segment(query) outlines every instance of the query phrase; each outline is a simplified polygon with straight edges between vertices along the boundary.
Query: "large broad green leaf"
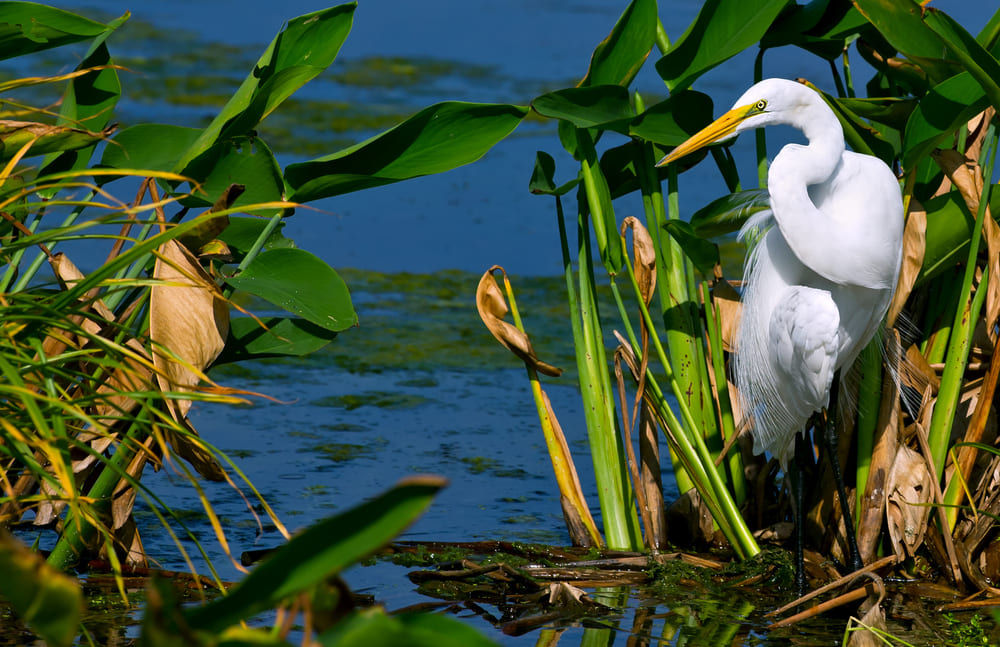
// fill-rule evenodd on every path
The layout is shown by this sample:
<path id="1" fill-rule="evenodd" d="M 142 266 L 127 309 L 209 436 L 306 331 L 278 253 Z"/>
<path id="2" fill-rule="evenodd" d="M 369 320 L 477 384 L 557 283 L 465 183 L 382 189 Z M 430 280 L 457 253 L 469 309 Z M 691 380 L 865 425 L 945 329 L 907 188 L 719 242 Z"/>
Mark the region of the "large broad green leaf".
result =
<path id="1" fill-rule="evenodd" d="M 926 245 L 922 267 L 915 285 L 919 285 L 940 273 L 965 261 L 968 255 L 968 248 L 975 223 L 975 217 L 968 210 L 958 191 L 952 191 L 947 194 L 930 199 L 923 205 L 927 213 Z M 1000 208 L 1000 192 L 997 184 L 991 190 L 990 208 L 993 213 L 997 213 Z"/>
<path id="2" fill-rule="evenodd" d="M 398 647 L 404 645 L 408 647 L 492 647 L 497 644 L 482 635 L 472 627 L 456 619 L 444 615 L 428 613 L 412 613 L 389 616 L 382 607 L 374 607 L 354 613 L 320 636 L 318 640 L 321 645 L 333 647 Z"/>
<path id="3" fill-rule="evenodd" d="M 373 553 L 395 537 L 414 521 L 429 505 L 433 498 L 446 482 L 441 477 L 425 476 L 406 479 L 398 483 L 394 488 L 374 499 L 345 512 L 317 523 L 294 537 L 281 549 L 267 559 L 225 596 L 213 602 L 190 610 L 187 614 L 188 624 L 196 630 L 217 632 L 274 606 L 283 600 L 305 591 Z"/>
<path id="4" fill-rule="evenodd" d="M 591 128 L 598 127 L 604 130 L 614 130 L 627 135 L 629 122 L 634 116 L 634 111 L 630 103 L 627 89 L 618 85 L 594 85 L 586 87 L 563 89 L 541 95 L 532 101 L 531 108 L 542 116 L 569 121 L 578 128 Z"/>
<path id="5" fill-rule="evenodd" d="M 863 16 L 853 7 L 838 0 L 811 1 L 803 5 L 794 5 L 780 15 L 761 40 L 761 47 L 765 49 L 790 45 L 798 46 L 818 56 L 831 61 L 842 55 L 845 48 L 854 37 L 863 32 L 869 32 L 874 29 Z"/>
<path id="6" fill-rule="evenodd" d="M 101 166 L 119 169 L 129 168 L 168 172 L 174 168 L 178 159 L 198 138 L 201 132 L 199 129 L 165 124 L 146 123 L 132 126 L 118 133 L 104 150 L 101 161 Z M 111 178 L 100 178 L 106 182 Z"/>
<path id="7" fill-rule="evenodd" d="M 218 142 L 185 168 L 185 174 L 200 184 L 201 189 L 182 201 L 185 206 L 212 206 L 232 183 L 244 185 L 245 190 L 235 202 L 233 206 L 243 206 L 282 200 L 284 185 L 280 169 L 271 151 L 260 138 L 236 137 Z M 272 215 L 275 209 L 253 209 L 246 212 L 261 215 Z"/>
<path id="8" fill-rule="evenodd" d="M 304 202 L 384 185 L 419 176 L 438 173 L 475 161 L 516 128 L 527 113 L 527 108 L 508 104 L 481 104 L 458 102 L 444 102 L 424 109 L 397 126 L 368 140 L 334 154 L 306 162 L 287 166 L 284 178 L 293 192 L 289 199 L 295 202 Z"/>
<path id="9" fill-rule="evenodd" d="M 228 225 L 217 237 L 226 243 L 238 261 L 250 251 L 269 224 L 269 219 L 257 217 L 230 216 Z M 281 231 L 284 226 L 285 222 L 281 221 L 263 244 L 263 250 L 295 247 L 295 242 L 284 236 Z"/>
<path id="10" fill-rule="evenodd" d="M 4 530 L 0 530 L 0 596 L 9 601 L 20 618 L 50 645 L 71 645 L 78 631 L 83 605 L 83 597 L 76 580 L 49 566 L 36 552 L 32 551 Z"/>
<path id="11" fill-rule="evenodd" d="M 608 36 L 597 47 L 593 53 L 587 75 L 580 83 L 581 86 L 612 84 L 628 86 L 644 63 L 655 42 L 657 19 L 657 4 L 655 0 L 632 0 Z"/>
<path id="12" fill-rule="evenodd" d="M 357 316 L 353 308 L 347 286 L 334 269 L 314 255 L 304 250 L 293 248 L 278 248 L 260 254 L 239 274 L 226 280 L 232 286 L 266 300 L 317 325 L 332 331 L 341 331 L 357 324 Z"/>
<path id="13" fill-rule="evenodd" d="M 923 17 L 924 21 L 961 62 L 968 73 L 978 82 L 996 110 L 1000 110 L 1000 63 L 987 51 L 964 28 L 942 11 L 927 7 Z"/>
<path id="14" fill-rule="evenodd" d="M 127 13 L 120 18 L 106 25 L 66 11 L 30 2 L 0 2 L 0 59 L 7 59 L 94 38 L 106 31 L 114 28 L 128 17 Z"/>
<path id="15" fill-rule="evenodd" d="M 274 317 L 265 317 L 260 322 L 250 317 L 238 317 L 230 320 L 230 328 L 223 351 L 215 361 L 215 365 L 252 359 L 280 356 L 304 356 L 316 351 L 330 343 L 336 337 L 337 333 L 300 318 Z"/>
<path id="16" fill-rule="evenodd" d="M 193 160 L 213 145 L 217 140 L 247 134 L 282 102 L 302 86 L 327 68 L 336 57 L 351 28 L 356 1 L 295 18 L 276 36 L 243 83 L 217 116 L 179 160 L 173 170 L 179 173 Z"/>
<path id="17" fill-rule="evenodd" d="M 907 123 L 903 138 L 903 154 L 902 161 L 905 169 L 909 170 L 934 149 L 944 140 L 953 137 L 958 128 L 962 126 L 973 116 L 986 108 L 989 102 L 982 88 L 969 72 L 957 75 L 933 87 L 920 101 Z"/>
<path id="18" fill-rule="evenodd" d="M 688 90 L 681 92 L 673 93 L 669 98 L 649 107 L 633 121 L 630 127 L 629 134 L 661 145 L 675 147 L 712 122 L 713 106 L 712 100 L 708 95 L 694 91 Z"/>
<path id="19" fill-rule="evenodd" d="M 956 62 L 952 60 L 943 46 L 941 39 L 922 19 L 925 8 L 911 0 L 853 0 L 853 4 L 872 23 L 894 48 L 920 66 L 931 78 L 933 82 L 939 82 L 961 71 Z"/>
<path id="20" fill-rule="evenodd" d="M 888 165 L 892 164 L 897 155 L 896 147 L 872 124 L 862 119 L 857 115 L 844 103 L 809 83 L 808 86 L 820 94 L 835 113 L 842 127 L 846 143 L 856 152 L 879 157 Z"/>
<path id="21" fill-rule="evenodd" d="M 703 5 L 695 21 L 656 64 L 656 68 L 672 93 L 689 87 L 701 75 L 747 48 L 757 44 L 789 0 L 761 0 L 753 3 L 742 0 L 707 0 Z"/>

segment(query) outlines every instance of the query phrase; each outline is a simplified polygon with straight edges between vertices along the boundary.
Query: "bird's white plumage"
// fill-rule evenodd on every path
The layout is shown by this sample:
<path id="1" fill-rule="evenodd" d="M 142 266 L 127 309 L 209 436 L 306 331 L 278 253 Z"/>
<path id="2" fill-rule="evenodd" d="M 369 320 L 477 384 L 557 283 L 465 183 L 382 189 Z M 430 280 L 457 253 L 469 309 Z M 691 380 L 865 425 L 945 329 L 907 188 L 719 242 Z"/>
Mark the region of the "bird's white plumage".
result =
<path id="1" fill-rule="evenodd" d="M 742 317 L 737 336 L 734 373 L 744 411 L 752 415 L 755 452 L 770 451 L 786 466 L 793 450 L 795 434 L 803 429 L 812 414 L 828 406 L 833 377 L 838 369 L 849 367 L 878 330 L 895 288 L 902 256 L 903 210 L 899 184 L 891 170 L 879 159 L 846 151 L 841 127 L 835 115 L 818 94 L 802 84 L 772 78 L 755 85 L 738 100 L 734 109 L 766 101 L 765 111 L 742 120 L 735 132 L 776 123 L 787 124 L 804 131 L 808 145 L 786 145 L 773 160 L 768 175 L 773 224 L 749 253 L 745 269 Z"/>
<path id="2" fill-rule="evenodd" d="M 790 125 L 804 132 L 808 144 L 787 144 L 772 161 L 767 178 L 771 212 L 757 214 L 748 221 L 740 235 L 750 246 L 744 273 L 743 311 L 736 341 L 733 372 L 739 391 L 742 411 L 751 418 L 756 452 L 771 451 L 786 468 L 793 451 L 795 434 L 803 430 L 811 414 L 828 407 L 833 379 L 839 369 L 849 367 L 877 332 L 894 292 L 902 257 L 903 207 L 899 183 L 890 168 L 878 158 L 847 151 L 839 120 L 820 95 L 803 84 L 779 79 L 766 79 L 747 90 L 729 112 L 673 150 L 660 164 L 668 163 L 706 145 L 728 139 L 746 130 L 776 124 Z"/>

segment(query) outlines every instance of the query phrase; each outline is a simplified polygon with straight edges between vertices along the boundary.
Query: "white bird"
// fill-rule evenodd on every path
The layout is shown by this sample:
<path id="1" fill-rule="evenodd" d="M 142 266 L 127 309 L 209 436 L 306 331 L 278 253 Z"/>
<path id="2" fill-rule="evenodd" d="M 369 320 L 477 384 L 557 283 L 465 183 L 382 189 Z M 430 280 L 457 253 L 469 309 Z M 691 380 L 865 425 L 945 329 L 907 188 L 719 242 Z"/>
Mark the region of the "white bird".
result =
<path id="1" fill-rule="evenodd" d="M 838 462 L 833 421 L 841 369 L 848 369 L 879 328 L 894 293 L 902 257 L 903 206 L 899 182 L 892 171 L 881 159 L 845 150 L 843 131 L 835 114 L 818 93 L 803 84 L 781 79 L 766 79 L 747 90 L 726 114 L 673 150 L 659 164 L 666 164 L 705 146 L 731 138 L 746 130 L 776 124 L 790 125 L 804 132 L 808 145 L 787 144 L 772 161 L 767 176 L 771 213 L 757 214 L 744 227 L 741 238 L 755 229 L 765 233 L 749 250 L 745 267 L 742 315 L 737 334 L 733 371 L 744 413 L 751 416 L 755 453 L 768 452 L 778 457 L 786 473 L 798 433 L 805 433 L 809 420 L 815 413 L 828 414 L 825 435 L 846 524 L 853 569 L 862 567 Z M 802 489 L 796 486 L 797 566 L 796 583 L 801 591 L 806 587 L 802 559 Z"/>

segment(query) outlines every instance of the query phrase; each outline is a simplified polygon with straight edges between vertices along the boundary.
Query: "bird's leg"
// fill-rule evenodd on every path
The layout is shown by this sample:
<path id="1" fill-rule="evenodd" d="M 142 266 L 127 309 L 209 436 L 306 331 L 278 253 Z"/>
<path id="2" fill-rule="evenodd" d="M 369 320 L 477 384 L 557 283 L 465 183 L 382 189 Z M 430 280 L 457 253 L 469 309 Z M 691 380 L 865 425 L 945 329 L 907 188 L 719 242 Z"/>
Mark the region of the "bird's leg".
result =
<path id="1" fill-rule="evenodd" d="M 805 513 L 804 496 L 805 470 L 807 459 L 811 465 L 812 446 L 804 431 L 797 434 L 795 439 L 794 468 L 793 486 L 795 542 L 795 584 L 796 592 L 799 597 L 805 595 L 807 586 L 804 561 L 804 520 Z"/>
<path id="2" fill-rule="evenodd" d="M 834 375 L 830 396 L 830 403 L 827 413 L 824 437 L 828 456 L 836 485 L 842 513 L 845 523 L 848 547 L 850 553 L 848 566 L 852 572 L 862 569 L 863 564 L 857 542 L 853 520 L 847 497 L 840 465 L 838 447 L 839 441 L 836 426 L 836 415 L 839 386 L 839 371 Z"/>

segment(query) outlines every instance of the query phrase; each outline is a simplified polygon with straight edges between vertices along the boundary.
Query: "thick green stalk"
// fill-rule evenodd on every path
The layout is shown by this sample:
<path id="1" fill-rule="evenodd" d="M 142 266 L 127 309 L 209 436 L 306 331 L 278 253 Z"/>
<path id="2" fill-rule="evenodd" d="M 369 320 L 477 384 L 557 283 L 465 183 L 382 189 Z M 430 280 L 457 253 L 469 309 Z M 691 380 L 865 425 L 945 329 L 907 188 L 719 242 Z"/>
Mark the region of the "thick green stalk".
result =
<path id="1" fill-rule="evenodd" d="M 935 477 L 940 480 L 943 476 L 948 444 L 961 390 L 971 344 L 971 337 L 985 296 L 988 274 L 984 273 L 982 283 L 973 295 L 973 282 L 990 190 L 990 182 L 985 182 L 980 199 L 975 226 L 973 230 L 960 293 L 963 297 L 956 310 L 939 391 L 928 433 L 928 441 L 935 470 Z M 991 122 L 983 146 L 984 153 L 994 149 L 996 142 L 996 125 Z M 991 179 L 995 158 L 995 150 L 984 166 L 983 177 Z"/>
<path id="2" fill-rule="evenodd" d="M 755 135 L 758 177 L 758 184 L 760 188 L 766 188 L 769 165 L 767 157 L 767 150 L 765 128 L 755 128 Z M 762 68 L 765 49 L 761 48 L 756 56 L 754 66 L 754 83 L 760 82 L 763 78 L 763 73 Z"/>

